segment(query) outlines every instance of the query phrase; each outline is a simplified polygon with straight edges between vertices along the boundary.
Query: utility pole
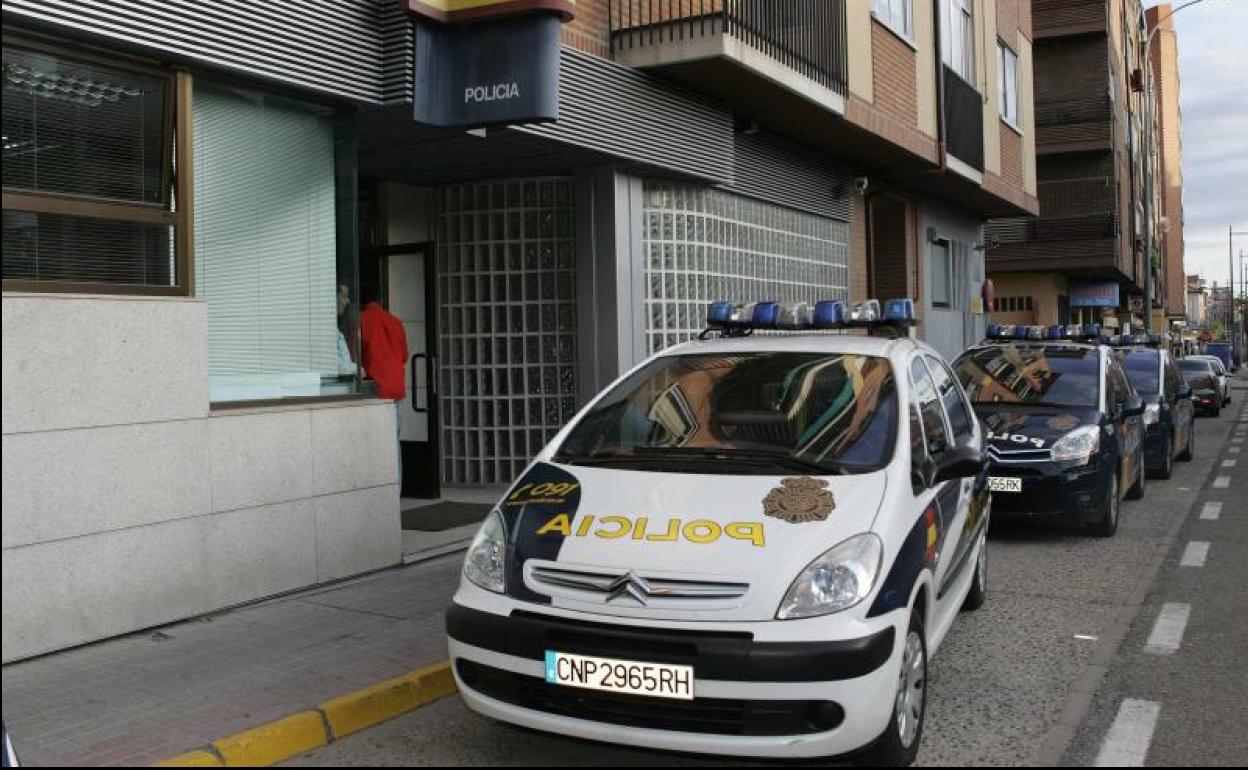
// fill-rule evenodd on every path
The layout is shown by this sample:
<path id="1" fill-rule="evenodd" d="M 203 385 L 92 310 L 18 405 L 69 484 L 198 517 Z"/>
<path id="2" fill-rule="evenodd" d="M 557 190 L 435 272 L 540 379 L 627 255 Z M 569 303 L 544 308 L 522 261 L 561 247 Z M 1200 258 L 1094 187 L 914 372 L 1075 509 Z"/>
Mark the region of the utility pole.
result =
<path id="1" fill-rule="evenodd" d="M 1232 357 L 1233 361 L 1241 360 L 1242 347 L 1239 337 L 1236 333 L 1236 322 L 1238 314 L 1237 310 L 1238 302 L 1235 292 L 1235 273 L 1233 239 L 1238 235 L 1248 235 L 1248 231 L 1235 231 L 1233 225 L 1228 225 L 1228 263 L 1230 284 L 1228 288 L 1230 305 L 1229 306 L 1229 318 L 1228 331 L 1232 348 Z"/>

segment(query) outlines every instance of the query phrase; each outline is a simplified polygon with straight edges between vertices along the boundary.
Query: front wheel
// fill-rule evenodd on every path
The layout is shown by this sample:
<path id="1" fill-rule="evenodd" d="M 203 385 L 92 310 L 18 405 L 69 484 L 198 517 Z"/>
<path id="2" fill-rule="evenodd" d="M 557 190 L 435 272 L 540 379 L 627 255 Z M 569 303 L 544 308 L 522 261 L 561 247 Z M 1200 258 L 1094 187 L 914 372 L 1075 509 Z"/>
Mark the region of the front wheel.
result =
<path id="1" fill-rule="evenodd" d="M 1120 502 L 1118 494 L 1118 487 L 1117 472 L 1111 475 L 1103 512 L 1100 519 L 1090 526 L 1094 534 L 1101 537 L 1109 537 L 1115 535 L 1118 524 L 1120 509 Z"/>
<path id="2" fill-rule="evenodd" d="M 927 676 L 927 655 L 925 634 L 923 624 L 917 612 L 912 612 L 902 650 L 902 657 L 894 705 L 889 723 L 884 732 L 868 750 L 866 759 L 871 766 L 908 767 L 916 759 L 922 735 L 925 713 Z"/>
<path id="3" fill-rule="evenodd" d="M 1165 480 L 1171 478 L 1173 471 L 1173 441 L 1170 437 L 1165 440 L 1162 452 L 1163 462 L 1162 466 L 1152 473 L 1154 477 Z"/>
<path id="4" fill-rule="evenodd" d="M 1145 494 L 1145 476 L 1146 476 L 1144 459 L 1142 451 L 1137 459 L 1137 477 L 1135 483 L 1127 490 L 1126 499 L 1131 500 L 1138 500 L 1143 498 Z"/>

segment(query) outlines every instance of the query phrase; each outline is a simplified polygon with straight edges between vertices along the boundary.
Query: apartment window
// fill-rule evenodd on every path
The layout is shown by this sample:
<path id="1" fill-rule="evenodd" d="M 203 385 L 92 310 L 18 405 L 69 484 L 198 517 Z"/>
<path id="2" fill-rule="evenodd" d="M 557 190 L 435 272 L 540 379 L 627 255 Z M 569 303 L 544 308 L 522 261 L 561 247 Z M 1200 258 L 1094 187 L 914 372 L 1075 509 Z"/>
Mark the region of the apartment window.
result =
<path id="1" fill-rule="evenodd" d="M 161 69 L 61 50 L 50 46 L 6 42 L 3 48 L 3 274 L 5 290 L 86 291 L 173 294 L 189 293 L 188 274 L 189 248 L 179 247 L 177 235 L 184 229 L 174 190 L 175 107 L 177 90 L 186 80 Z"/>
<path id="2" fill-rule="evenodd" d="M 975 32 L 972 0 L 943 0 L 941 5 L 942 11 L 942 46 L 945 64 L 970 84 L 975 84 Z"/>
<path id="3" fill-rule="evenodd" d="M 1017 55 L 1003 43 L 998 42 L 998 71 L 1000 84 L 999 103 L 1000 114 L 1003 120 L 1018 130 L 1021 126 L 1018 97 L 1018 62 Z"/>
<path id="4" fill-rule="evenodd" d="M 913 40 L 913 0 L 871 0 L 871 7 L 873 16 L 882 23 L 907 40 Z"/>
<path id="5" fill-rule="evenodd" d="M 352 238 L 339 238 L 339 224 L 352 218 L 338 208 L 353 201 L 354 189 L 337 178 L 335 159 L 341 145 L 339 133 L 350 130 L 327 109 L 249 90 L 198 84 L 193 93 L 197 294 L 207 302 L 210 398 L 215 403 L 347 394 L 356 390 L 355 255 Z M 353 161 L 354 154 L 345 157 L 345 167 Z"/>

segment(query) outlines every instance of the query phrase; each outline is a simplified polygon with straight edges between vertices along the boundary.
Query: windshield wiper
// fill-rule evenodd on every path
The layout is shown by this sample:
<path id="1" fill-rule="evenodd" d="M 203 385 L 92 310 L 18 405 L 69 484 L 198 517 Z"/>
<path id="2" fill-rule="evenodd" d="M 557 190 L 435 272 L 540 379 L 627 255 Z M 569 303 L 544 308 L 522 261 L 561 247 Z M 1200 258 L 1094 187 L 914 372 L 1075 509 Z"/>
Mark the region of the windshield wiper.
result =
<path id="1" fill-rule="evenodd" d="M 769 466 L 816 475 L 846 475 L 849 471 L 839 464 L 831 463 L 826 464 L 803 459 L 792 455 L 784 455 L 765 451 L 715 447 L 662 447 L 641 446 L 634 448 L 638 456 L 660 457 L 674 459 L 699 459 Z"/>

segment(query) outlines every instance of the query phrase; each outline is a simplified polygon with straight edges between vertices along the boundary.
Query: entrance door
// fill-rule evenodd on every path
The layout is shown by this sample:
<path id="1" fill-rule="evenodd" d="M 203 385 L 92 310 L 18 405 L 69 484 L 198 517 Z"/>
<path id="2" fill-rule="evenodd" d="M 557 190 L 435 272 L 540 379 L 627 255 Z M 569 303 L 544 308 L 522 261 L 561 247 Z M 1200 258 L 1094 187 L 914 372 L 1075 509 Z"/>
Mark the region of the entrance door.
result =
<path id="1" fill-rule="evenodd" d="M 389 310 L 401 320 L 405 328 L 411 357 L 406 368 L 407 399 L 400 413 L 399 436 L 401 445 L 403 497 L 433 499 L 440 497 L 439 427 L 437 389 L 435 276 L 432 250 L 422 245 L 385 256 L 384 269 Z"/>

